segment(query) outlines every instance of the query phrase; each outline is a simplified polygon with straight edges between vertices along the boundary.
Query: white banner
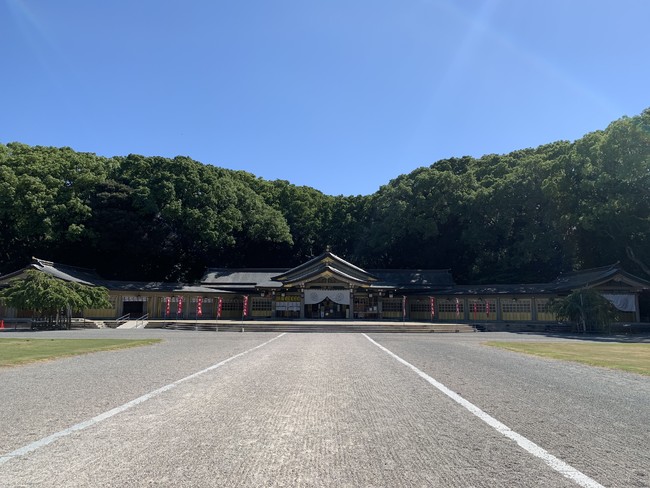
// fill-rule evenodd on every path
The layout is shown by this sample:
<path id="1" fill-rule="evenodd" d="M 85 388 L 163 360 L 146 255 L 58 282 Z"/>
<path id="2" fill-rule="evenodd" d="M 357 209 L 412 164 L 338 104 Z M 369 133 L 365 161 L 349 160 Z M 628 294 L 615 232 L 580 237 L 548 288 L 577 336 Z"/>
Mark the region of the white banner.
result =
<path id="1" fill-rule="evenodd" d="M 305 291 L 305 304 L 314 304 L 319 303 L 328 298 L 332 301 L 338 304 L 346 305 L 350 304 L 350 290 L 331 290 L 309 289 Z"/>
<path id="2" fill-rule="evenodd" d="M 626 312 L 636 312 L 636 304 L 635 295 L 631 294 L 603 294 L 603 297 L 610 301 L 618 310 Z"/>

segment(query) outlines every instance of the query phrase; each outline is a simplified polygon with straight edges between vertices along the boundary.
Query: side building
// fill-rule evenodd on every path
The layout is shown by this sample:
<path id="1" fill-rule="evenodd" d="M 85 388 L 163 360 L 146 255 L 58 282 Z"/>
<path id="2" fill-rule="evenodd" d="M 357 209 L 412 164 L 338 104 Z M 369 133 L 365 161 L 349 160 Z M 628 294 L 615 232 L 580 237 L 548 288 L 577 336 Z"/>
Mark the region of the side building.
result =
<path id="1" fill-rule="evenodd" d="M 21 276 L 31 268 L 60 279 L 92 286 L 103 286 L 109 290 L 111 305 L 110 309 L 78 311 L 85 318 L 110 320 L 125 317 L 136 318 L 147 315 L 150 320 L 252 320 L 372 320 L 494 323 L 551 323 L 557 320 L 549 308 L 552 298 L 566 296 L 574 290 L 588 288 L 595 289 L 614 304 L 621 322 L 650 322 L 650 311 L 642 309 L 640 296 L 647 300 L 650 293 L 650 282 L 632 275 L 615 265 L 563 274 L 550 283 L 537 284 L 489 285 L 455 285 L 450 270 L 425 270 L 363 269 L 328 251 L 294 268 L 209 268 L 198 284 L 105 280 L 93 270 L 59 264 L 35 258 L 27 267 L 13 273 L 0 277 L 0 287 Z M 31 311 L 2 308 L 0 303 L 0 318 L 31 318 Z"/>

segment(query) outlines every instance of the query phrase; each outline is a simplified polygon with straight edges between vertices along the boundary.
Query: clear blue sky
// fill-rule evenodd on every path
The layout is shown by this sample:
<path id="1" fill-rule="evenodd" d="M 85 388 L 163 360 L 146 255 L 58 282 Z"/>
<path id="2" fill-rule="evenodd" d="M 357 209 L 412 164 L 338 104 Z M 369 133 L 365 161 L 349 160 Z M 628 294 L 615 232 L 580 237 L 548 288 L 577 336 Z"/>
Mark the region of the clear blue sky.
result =
<path id="1" fill-rule="evenodd" d="M 334 195 L 370 194 L 397 176 L 447 157 L 501 153 L 561 140 L 574 140 L 625 115 L 634 116 L 650 105 L 650 0 L 245 0 L 0 0 L 1 92 L 0 143 L 17 141 L 32 145 L 63 146 L 107 156 L 137 154 L 166 156 L 186 155 L 207 164 L 245 170 L 266 179 L 284 179 Z"/>

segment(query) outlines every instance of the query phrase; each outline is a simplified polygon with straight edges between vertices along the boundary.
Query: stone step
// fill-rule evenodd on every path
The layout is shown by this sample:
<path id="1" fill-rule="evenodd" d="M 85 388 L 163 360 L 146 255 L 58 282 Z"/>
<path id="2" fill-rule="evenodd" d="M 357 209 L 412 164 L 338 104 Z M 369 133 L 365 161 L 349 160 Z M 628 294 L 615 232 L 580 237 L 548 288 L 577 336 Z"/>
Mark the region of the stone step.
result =
<path id="1" fill-rule="evenodd" d="M 164 328 L 180 330 L 247 332 L 278 332 L 311 333 L 317 332 L 324 333 L 359 333 L 364 332 L 383 333 L 465 333 L 478 331 L 472 326 L 467 324 L 424 324 L 420 325 L 382 324 L 345 325 L 309 324 L 281 324 L 277 323 L 269 324 L 257 323 L 231 324 L 179 323 L 167 323 Z"/>

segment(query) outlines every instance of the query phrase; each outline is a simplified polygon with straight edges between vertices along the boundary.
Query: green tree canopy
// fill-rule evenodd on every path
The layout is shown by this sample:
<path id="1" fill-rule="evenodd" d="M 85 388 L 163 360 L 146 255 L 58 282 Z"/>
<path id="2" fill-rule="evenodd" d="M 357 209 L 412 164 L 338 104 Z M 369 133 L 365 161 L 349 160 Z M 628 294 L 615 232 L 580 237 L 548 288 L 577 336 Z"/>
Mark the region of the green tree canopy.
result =
<path id="1" fill-rule="evenodd" d="M 558 320 L 564 320 L 572 322 L 577 325 L 579 332 L 603 332 L 608 331 L 610 325 L 616 318 L 617 313 L 615 307 L 599 293 L 592 289 L 581 289 L 574 291 L 567 296 L 553 301 L 551 306 Z"/>
<path id="2" fill-rule="evenodd" d="M 102 287 L 92 287 L 70 282 L 66 282 L 35 270 L 28 270 L 23 278 L 12 281 L 8 287 L 0 291 L 0 299 L 10 307 L 33 311 L 36 317 L 47 317 L 50 322 L 58 321 L 70 311 L 78 311 L 91 308 L 110 308 L 108 291 Z"/>
<path id="3" fill-rule="evenodd" d="M 574 142 L 562 141 L 503 154 L 445 159 L 397 177 L 369 196 L 328 196 L 312 188 L 280 180 L 266 181 L 249 173 L 205 165 L 184 156 L 170 158 L 135 155 L 106 158 L 65 148 L 30 146 L 18 143 L 0 144 L 0 272 L 10 272 L 23 266 L 34 256 L 63 263 L 94 268 L 105 277 L 121 279 L 192 281 L 210 266 L 294 266 L 320 253 L 328 246 L 338 255 L 365 267 L 412 268 L 451 268 L 458 282 L 543 282 L 569 270 L 621 263 L 630 272 L 650 277 L 650 108 L 638 116 L 620 118 L 601 131 L 590 133 Z"/>

